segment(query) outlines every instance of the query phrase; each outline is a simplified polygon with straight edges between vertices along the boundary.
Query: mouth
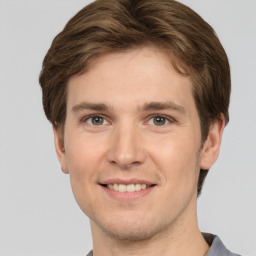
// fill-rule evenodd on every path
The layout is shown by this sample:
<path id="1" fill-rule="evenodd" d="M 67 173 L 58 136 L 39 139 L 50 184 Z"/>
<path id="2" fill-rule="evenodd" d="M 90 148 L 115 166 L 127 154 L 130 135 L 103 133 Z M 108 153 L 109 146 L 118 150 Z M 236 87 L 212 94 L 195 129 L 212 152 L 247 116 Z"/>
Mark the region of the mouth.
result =
<path id="1" fill-rule="evenodd" d="M 100 184 L 100 185 L 109 189 L 113 191 L 124 193 L 127 192 L 137 192 L 143 190 L 145 190 L 151 187 L 155 186 L 155 184 L 142 184 L 138 183 L 132 184 L 134 183 L 130 184 L 115 183 L 111 184 Z"/>
<path id="2" fill-rule="evenodd" d="M 151 193 L 152 190 L 156 190 L 153 188 L 157 187 L 157 185 L 147 181 L 139 180 L 135 179 L 127 180 L 112 179 L 99 184 L 103 189 L 108 197 L 118 201 L 131 201 L 143 198 L 147 195 Z"/>

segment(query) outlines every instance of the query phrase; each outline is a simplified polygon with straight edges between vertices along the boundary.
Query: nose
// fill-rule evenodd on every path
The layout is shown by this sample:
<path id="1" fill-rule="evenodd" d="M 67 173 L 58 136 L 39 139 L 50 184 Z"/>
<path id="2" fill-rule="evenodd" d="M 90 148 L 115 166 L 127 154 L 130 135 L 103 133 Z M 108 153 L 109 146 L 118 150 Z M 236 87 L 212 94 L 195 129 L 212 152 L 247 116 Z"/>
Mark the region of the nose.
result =
<path id="1" fill-rule="evenodd" d="M 111 147 L 109 148 L 108 155 L 108 161 L 113 165 L 115 165 L 122 169 L 129 169 L 130 167 L 137 166 L 143 163 L 146 159 L 146 155 L 145 151 L 143 147 L 143 140 L 142 136 L 141 131 L 137 130 L 140 129 L 130 124 L 129 126 L 125 125 L 121 126 L 115 128 L 112 134 L 110 143 Z"/>

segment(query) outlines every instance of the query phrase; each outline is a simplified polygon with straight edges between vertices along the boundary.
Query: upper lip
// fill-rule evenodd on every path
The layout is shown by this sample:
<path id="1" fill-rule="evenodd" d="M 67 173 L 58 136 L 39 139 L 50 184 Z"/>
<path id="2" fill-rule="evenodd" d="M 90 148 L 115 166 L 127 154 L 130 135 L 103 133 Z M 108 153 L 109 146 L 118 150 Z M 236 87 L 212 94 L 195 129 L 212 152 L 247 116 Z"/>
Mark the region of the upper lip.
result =
<path id="1" fill-rule="evenodd" d="M 127 179 L 114 178 L 110 178 L 110 179 L 105 180 L 99 183 L 103 185 L 114 184 L 126 184 L 124 185 L 133 184 L 142 184 L 151 185 L 155 185 L 155 183 L 147 180 L 135 178 Z"/>

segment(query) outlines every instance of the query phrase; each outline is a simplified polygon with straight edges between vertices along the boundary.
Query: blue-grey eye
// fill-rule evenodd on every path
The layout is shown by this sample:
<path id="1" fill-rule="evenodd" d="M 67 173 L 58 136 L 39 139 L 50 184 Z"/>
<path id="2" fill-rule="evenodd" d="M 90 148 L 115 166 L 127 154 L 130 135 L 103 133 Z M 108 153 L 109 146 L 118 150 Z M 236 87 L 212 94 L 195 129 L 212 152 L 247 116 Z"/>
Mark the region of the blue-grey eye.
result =
<path id="1" fill-rule="evenodd" d="M 161 116 L 157 117 L 154 117 L 154 124 L 157 125 L 164 125 L 166 123 L 166 119 L 163 117 L 159 117 Z"/>
<path id="2" fill-rule="evenodd" d="M 156 117 L 152 117 L 149 122 L 149 124 L 158 126 L 162 126 L 166 124 L 168 121 L 165 117 L 159 116 L 154 116 Z"/>
<path id="3" fill-rule="evenodd" d="M 99 116 L 93 116 L 89 118 L 85 121 L 93 125 L 100 126 L 98 125 L 103 125 L 105 121 L 105 119 L 103 117 Z"/>

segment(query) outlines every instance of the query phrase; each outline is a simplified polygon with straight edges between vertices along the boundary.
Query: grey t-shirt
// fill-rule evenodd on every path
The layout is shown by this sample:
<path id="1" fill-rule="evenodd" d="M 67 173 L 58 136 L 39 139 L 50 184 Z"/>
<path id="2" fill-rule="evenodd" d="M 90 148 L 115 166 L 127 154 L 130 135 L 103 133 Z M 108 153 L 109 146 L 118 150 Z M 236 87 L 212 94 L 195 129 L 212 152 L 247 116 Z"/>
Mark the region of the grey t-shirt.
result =
<path id="1" fill-rule="evenodd" d="M 242 256 L 234 253 L 233 253 L 227 249 L 218 236 L 207 233 L 202 233 L 205 239 L 210 246 L 210 248 L 206 256 Z"/>
<path id="2" fill-rule="evenodd" d="M 219 237 L 218 236 L 207 233 L 203 233 L 203 235 L 208 244 L 209 244 L 210 248 L 206 256 L 240 256 L 242 255 L 235 254 L 229 251 L 224 245 L 221 241 Z M 87 256 L 93 256 L 93 252 L 91 250 L 88 255 L 87 253 Z"/>

